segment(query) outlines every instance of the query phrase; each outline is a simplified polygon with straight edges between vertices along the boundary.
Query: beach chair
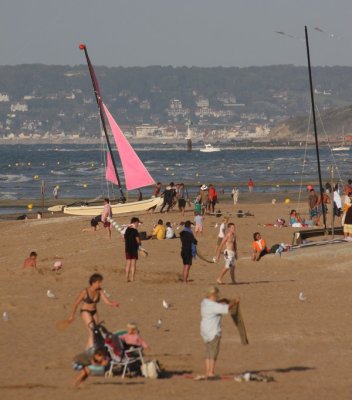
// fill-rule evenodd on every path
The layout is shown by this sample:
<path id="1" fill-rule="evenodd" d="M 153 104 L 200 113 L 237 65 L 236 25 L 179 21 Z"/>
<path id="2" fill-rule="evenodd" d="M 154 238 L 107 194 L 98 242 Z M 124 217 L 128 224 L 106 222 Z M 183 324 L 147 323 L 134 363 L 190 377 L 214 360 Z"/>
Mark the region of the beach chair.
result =
<path id="1" fill-rule="evenodd" d="M 127 348 L 125 343 L 121 339 L 119 334 L 113 334 L 113 335 L 105 339 L 105 346 L 109 354 L 111 360 L 109 369 L 104 376 L 108 377 L 112 377 L 114 368 L 119 367 L 122 371 L 121 377 L 124 378 L 128 371 L 138 371 L 138 373 L 141 373 L 140 368 L 144 364 L 143 353 L 143 349 L 140 347 L 129 347 Z"/>

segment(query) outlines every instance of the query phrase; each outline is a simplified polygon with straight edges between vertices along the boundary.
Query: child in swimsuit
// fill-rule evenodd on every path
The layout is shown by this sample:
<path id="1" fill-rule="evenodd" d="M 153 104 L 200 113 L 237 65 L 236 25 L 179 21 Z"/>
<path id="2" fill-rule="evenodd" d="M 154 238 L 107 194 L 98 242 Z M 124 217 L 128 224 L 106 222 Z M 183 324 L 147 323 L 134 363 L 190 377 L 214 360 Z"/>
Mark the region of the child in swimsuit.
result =
<path id="1" fill-rule="evenodd" d="M 109 360 L 106 355 L 103 349 L 97 349 L 94 353 L 91 360 L 89 365 L 83 368 L 75 380 L 73 384 L 74 387 L 77 387 L 87 379 L 90 374 L 98 376 L 104 375 L 107 369 L 109 364 Z"/>
<path id="2" fill-rule="evenodd" d="M 94 274 L 90 277 L 89 282 L 90 286 L 82 290 L 78 296 L 73 306 L 72 312 L 69 321 L 73 323 L 78 306 L 82 303 L 80 311 L 80 315 L 88 330 L 88 338 L 86 348 L 87 349 L 91 348 L 94 344 L 93 332 L 91 328 L 91 323 L 99 324 L 99 318 L 97 312 L 97 305 L 101 299 L 108 305 L 115 307 L 119 306 L 118 302 L 113 302 L 109 300 L 102 289 L 101 285 L 104 277 L 100 274 Z"/>

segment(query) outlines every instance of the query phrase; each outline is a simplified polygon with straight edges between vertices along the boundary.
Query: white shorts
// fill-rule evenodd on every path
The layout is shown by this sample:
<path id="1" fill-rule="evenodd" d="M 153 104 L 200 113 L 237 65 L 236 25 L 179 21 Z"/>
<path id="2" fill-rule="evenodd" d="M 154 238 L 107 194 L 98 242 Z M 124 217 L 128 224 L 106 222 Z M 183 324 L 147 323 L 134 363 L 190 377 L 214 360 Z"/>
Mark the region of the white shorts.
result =
<path id="1" fill-rule="evenodd" d="M 235 252 L 231 250 L 225 250 L 224 252 L 225 268 L 229 269 L 233 267 L 235 267 Z"/>

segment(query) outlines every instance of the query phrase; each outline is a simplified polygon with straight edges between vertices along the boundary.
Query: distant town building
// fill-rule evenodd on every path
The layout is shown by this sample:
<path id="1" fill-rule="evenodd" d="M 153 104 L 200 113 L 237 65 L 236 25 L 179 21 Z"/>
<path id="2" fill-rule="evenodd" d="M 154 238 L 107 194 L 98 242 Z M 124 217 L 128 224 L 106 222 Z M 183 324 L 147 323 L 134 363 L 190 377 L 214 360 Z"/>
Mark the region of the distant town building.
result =
<path id="1" fill-rule="evenodd" d="M 9 102 L 9 96 L 6 94 L 0 93 L 0 102 Z"/>
<path id="2" fill-rule="evenodd" d="M 27 104 L 15 103 L 13 104 L 11 104 L 10 108 L 12 112 L 17 112 L 15 111 L 24 112 L 28 111 L 28 106 Z"/>

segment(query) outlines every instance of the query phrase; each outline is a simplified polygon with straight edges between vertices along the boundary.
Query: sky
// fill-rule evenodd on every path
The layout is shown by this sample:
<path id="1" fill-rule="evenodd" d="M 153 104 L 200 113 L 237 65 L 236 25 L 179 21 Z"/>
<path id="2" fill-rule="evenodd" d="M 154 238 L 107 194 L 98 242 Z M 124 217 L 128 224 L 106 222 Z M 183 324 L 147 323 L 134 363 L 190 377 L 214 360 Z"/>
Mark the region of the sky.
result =
<path id="1" fill-rule="evenodd" d="M 304 25 L 308 28 L 312 65 L 333 65 L 352 66 L 352 0 L 61 0 L 0 0 L 0 65 L 10 65 L 38 63 L 50 65 L 73 65 L 84 64 L 83 54 L 78 49 L 79 43 L 86 43 L 93 64 L 109 66 L 139 66 L 158 65 L 211 67 L 216 66 L 235 66 L 242 67 L 284 64 L 307 65 L 304 37 Z M 275 32 L 285 32 L 285 36 Z"/>

